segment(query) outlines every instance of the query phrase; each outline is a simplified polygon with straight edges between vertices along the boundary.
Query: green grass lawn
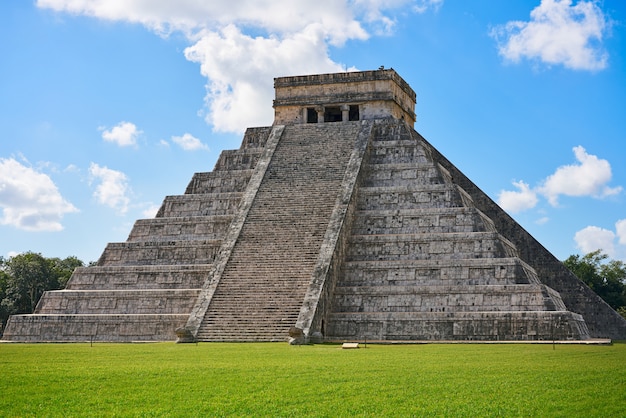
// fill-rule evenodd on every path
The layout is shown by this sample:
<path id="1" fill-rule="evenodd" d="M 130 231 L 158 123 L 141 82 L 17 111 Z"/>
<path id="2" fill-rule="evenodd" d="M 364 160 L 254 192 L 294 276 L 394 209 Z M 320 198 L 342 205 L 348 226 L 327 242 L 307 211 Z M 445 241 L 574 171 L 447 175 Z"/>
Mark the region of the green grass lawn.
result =
<path id="1" fill-rule="evenodd" d="M 374 345 L 354 350 L 342 350 L 338 345 L 291 346 L 279 343 L 251 344 L 226 344 L 216 343 L 177 345 L 173 343 L 143 344 L 86 344 L 0 344 L 0 416 L 354 416 L 581 416 L 626 417 L 626 343 L 606 346 L 558 345 L 493 345 L 471 344 Z"/>

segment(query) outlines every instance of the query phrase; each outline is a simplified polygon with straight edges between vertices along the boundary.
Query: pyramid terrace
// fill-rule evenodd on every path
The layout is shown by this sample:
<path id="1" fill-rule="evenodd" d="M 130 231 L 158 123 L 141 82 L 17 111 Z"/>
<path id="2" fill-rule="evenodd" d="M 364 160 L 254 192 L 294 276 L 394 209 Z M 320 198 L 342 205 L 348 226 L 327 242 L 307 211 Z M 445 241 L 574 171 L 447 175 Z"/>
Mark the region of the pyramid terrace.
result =
<path id="1" fill-rule="evenodd" d="M 626 339 L 626 321 L 577 278 L 415 130 L 415 92 L 392 68 L 370 71 L 275 78 L 274 125 L 247 129 L 239 149 L 223 151 L 212 171 L 194 174 L 182 195 L 166 196 L 155 218 L 137 220 L 125 242 L 108 243 L 96 265 L 76 269 L 65 290 L 45 292 L 33 314 L 11 316 L 2 339 L 14 341 L 289 341 L 293 343 L 363 341 L 496 341 L 587 340 L 595 338 Z"/>

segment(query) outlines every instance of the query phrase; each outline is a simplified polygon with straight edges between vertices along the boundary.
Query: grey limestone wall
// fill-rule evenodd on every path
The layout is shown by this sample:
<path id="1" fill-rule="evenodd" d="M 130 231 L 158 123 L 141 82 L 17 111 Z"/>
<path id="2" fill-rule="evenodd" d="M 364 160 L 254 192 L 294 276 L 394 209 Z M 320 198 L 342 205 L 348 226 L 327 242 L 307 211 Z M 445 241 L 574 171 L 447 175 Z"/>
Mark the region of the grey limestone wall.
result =
<path id="1" fill-rule="evenodd" d="M 158 314 L 146 315 L 136 314 L 102 315 L 34 315 L 15 315 L 10 317 L 3 338 L 8 341 L 64 342 L 104 341 L 121 342 L 144 341 L 169 341 L 173 339 L 173 330 L 183 326 L 189 314 Z"/>
<path id="2" fill-rule="evenodd" d="M 186 189 L 185 194 L 227 193 L 240 191 L 244 190 L 248 183 L 253 172 L 253 169 L 241 169 L 243 170 L 217 171 L 195 173 Z"/>
<path id="3" fill-rule="evenodd" d="M 77 268 L 66 286 L 66 290 L 114 290 L 153 289 L 189 289 L 200 288 L 210 267 L 210 264 L 195 264 L 193 265 L 170 265 L 118 266 L 94 266 Z"/>
<path id="4" fill-rule="evenodd" d="M 108 314 L 188 314 L 200 290 L 196 289 L 152 289 L 148 290 L 66 290 L 50 291 L 46 293 L 46 298 L 42 299 L 35 310 L 34 314 Z"/>
<path id="5" fill-rule="evenodd" d="M 232 214 L 237 208 L 243 194 L 240 192 L 233 192 L 229 193 L 217 193 L 208 198 L 204 195 L 200 194 L 190 194 L 167 196 L 164 201 L 157 217 L 177 217 L 200 216 L 220 216 Z"/>
<path id="6" fill-rule="evenodd" d="M 137 220 L 127 240 L 128 242 L 153 241 L 192 240 L 190 239 L 203 240 L 214 240 L 221 239 L 226 232 L 234 215 L 215 215 L 213 216 L 195 216 L 171 218 L 157 218 Z"/>
<path id="7" fill-rule="evenodd" d="M 413 137 L 412 130 L 399 120 L 377 125 L 367 158 L 363 163 L 350 235 L 342 255 L 344 259 L 333 293 L 331 309 L 325 319 L 325 340 L 342 341 L 366 338 L 370 340 L 488 340 L 507 339 L 518 340 L 575 339 L 588 338 L 588 333 L 581 316 L 567 311 L 558 293 L 542 284 L 531 266 L 518 258 L 515 245 L 498 231 L 496 225 L 473 203 L 473 196 L 453 181 L 453 174 L 433 158 L 433 151 L 423 142 Z"/>
<path id="8" fill-rule="evenodd" d="M 483 341 L 527 341 L 561 339 L 577 339 L 586 333 L 586 328 L 581 315 L 560 311 L 536 311 L 532 312 L 425 312 L 421 313 L 411 312 L 380 312 L 376 313 L 362 312 L 350 314 L 331 314 L 328 334 L 344 336 L 339 340 L 362 340 L 365 336 L 368 341 L 377 340 L 433 340 L 466 341 L 470 340 Z"/>
<path id="9" fill-rule="evenodd" d="M 346 262 L 343 267 L 344 273 L 342 281 L 345 286 L 374 286 L 409 285 L 418 283 L 424 286 L 495 285 L 536 284 L 540 283 L 535 271 L 529 266 L 518 258 L 503 258 L 487 262 L 482 259 L 472 259 L 464 260 L 458 259 L 440 260 L 434 265 L 428 260 L 406 260 L 389 262 L 382 264 L 377 261 L 355 262 Z"/>
<path id="10" fill-rule="evenodd" d="M 314 271 L 296 322 L 295 327 L 302 330 L 305 341 L 321 342 L 325 333 L 325 322 L 330 314 L 335 287 L 339 276 L 343 274 L 342 267 L 344 258 L 349 246 L 348 241 L 356 207 L 358 183 L 364 178 L 361 171 L 363 159 L 368 156 L 372 130 L 376 122 L 362 122 L 362 127 L 359 133 L 342 181 L 341 190 L 337 198 Z"/>
<path id="11" fill-rule="evenodd" d="M 33 315 L 19 315 L 11 317 L 3 338 L 16 341 L 151 341 L 172 340 L 176 337 L 175 330 L 185 325 L 191 311 L 237 209 L 241 197 L 269 134 L 270 128 L 252 128 L 247 131 L 240 149 L 224 152 L 218 161 L 218 171 L 194 174 L 184 195 L 166 197 L 156 218 L 137 220 L 126 242 L 108 244 L 97 265 L 75 269 L 65 290 L 45 292 Z"/>
<path id="12" fill-rule="evenodd" d="M 581 314 L 587 324 L 591 337 L 608 338 L 619 340 L 626 340 L 626 321 L 572 273 L 555 257 L 457 168 L 433 147 L 429 144 L 433 156 L 437 162 L 447 169 L 455 182 L 470 194 L 477 208 L 483 212 L 493 220 L 498 230 L 502 234 L 516 246 L 520 257 L 536 270 L 541 281 L 548 286 L 559 292 L 568 310 Z M 413 133 L 416 137 L 428 144 L 428 142 L 416 132 Z"/>
<path id="13" fill-rule="evenodd" d="M 195 241 L 152 241 L 109 243 L 97 263 L 98 266 L 121 265 L 165 265 L 188 264 L 209 264 L 213 262 L 221 244 L 221 240 L 199 240 Z"/>

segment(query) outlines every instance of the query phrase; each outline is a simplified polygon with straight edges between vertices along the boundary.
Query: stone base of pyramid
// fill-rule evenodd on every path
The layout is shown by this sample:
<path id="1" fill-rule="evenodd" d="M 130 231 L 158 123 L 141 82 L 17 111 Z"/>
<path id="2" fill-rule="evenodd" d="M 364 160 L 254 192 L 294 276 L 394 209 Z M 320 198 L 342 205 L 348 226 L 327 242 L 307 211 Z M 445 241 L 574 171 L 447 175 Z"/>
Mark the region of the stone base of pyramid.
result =
<path id="1" fill-rule="evenodd" d="M 414 312 L 402 313 L 369 313 L 335 314 L 331 315 L 331 327 L 326 330 L 325 341 L 365 340 L 370 341 L 409 341 L 413 340 L 436 341 L 530 341 L 575 340 L 589 338 L 587 328 L 581 315 L 565 311 L 541 312 L 532 311 L 530 312 L 494 312 L 418 313 Z"/>
<path id="2" fill-rule="evenodd" d="M 415 93 L 394 70 L 372 71 L 276 78 L 275 125 L 247 130 L 239 149 L 222 151 L 212 172 L 196 173 L 182 195 L 166 196 L 155 218 L 137 221 L 125 242 L 108 244 L 96 266 L 77 269 L 64 291 L 45 292 L 33 315 L 11 316 L 2 339 L 14 341 L 175 341 L 289 341 L 293 343 L 336 341 L 434 341 L 499 342 L 584 341 L 593 338 L 626 339 L 626 321 L 575 276 L 459 170 L 413 129 Z"/>
<path id="3" fill-rule="evenodd" d="M 35 314 L 31 315 L 11 315 L 2 340 L 17 342 L 86 342 L 90 341 L 123 342 L 140 342 L 173 341 L 175 337 L 174 330 L 185 325 L 189 315 L 173 314 L 162 314 L 96 315 L 67 314 L 63 315 L 44 315 Z"/>

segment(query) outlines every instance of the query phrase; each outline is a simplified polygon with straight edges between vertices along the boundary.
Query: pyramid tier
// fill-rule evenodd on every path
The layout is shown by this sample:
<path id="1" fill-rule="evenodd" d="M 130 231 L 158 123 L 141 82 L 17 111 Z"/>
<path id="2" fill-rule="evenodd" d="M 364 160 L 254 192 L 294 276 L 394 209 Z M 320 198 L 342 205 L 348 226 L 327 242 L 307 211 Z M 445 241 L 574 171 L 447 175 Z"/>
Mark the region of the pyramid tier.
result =
<path id="1" fill-rule="evenodd" d="M 171 289 L 159 290 L 151 289 L 149 290 L 68 290 L 48 291 L 37 306 L 35 313 L 40 314 L 188 314 L 192 307 L 201 289 Z"/>
<path id="2" fill-rule="evenodd" d="M 434 286 L 469 285 L 478 285 L 482 286 L 495 285 L 536 284 L 540 283 L 536 273 L 530 266 L 518 258 L 514 257 L 506 258 L 478 259 L 411 260 L 387 260 L 383 263 L 376 261 L 352 261 L 344 263 L 343 277 L 340 285 L 347 286 L 375 286 L 398 285 L 402 286 L 411 285 Z"/>
<path id="3" fill-rule="evenodd" d="M 173 340 L 173 331 L 185 325 L 189 314 L 109 314 L 101 315 L 79 314 L 45 315 L 34 314 L 30 315 L 14 315 L 9 318 L 3 339 L 13 341 L 64 342 L 105 341 L 110 342 L 163 341 Z"/>
<path id="4" fill-rule="evenodd" d="M 129 235 L 127 241 L 131 242 L 150 241 L 195 240 L 215 240 L 222 239 L 226 232 L 233 218 L 233 215 L 217 215 L 213 216 L 195 216 L 143 219 L 136 221 Z"/>
<path id="5" fill-rule="evenodd" d="M 515 311 L 504 312 L 386 312 L 364 313 L 331 313 L 324 338 L 328 341 L 495 341 L 511 341 L 564 340 L 579 339 L 581 335 L 587 335 L 587 327 L 581 315 L 566 311 Z"/>
<path id="6" fill-rule="evenodd" d="M 175 265 L 109 266 L 94 266 L 77 268 L 74 272 L 66 287 L 67 290 L 118 290 L 141 289 L 182 289 L 201 288 L 209 273 L 213 264 L 204 264 L 184 265 Z"/>
<path id="7" fill-rule="evenodd" d="M 520 311 L 544 311 L 565 310 L 565 307 L 557 293 L 544 285 L 433 285 L 429 286 L 417 285 L 396 285 L 362 286 L 339 286 L 335 288 L 333 303 L 335 313 L 344 312 L 497 312 Z"/>
<path id="8" fill-rule="evenodd" d="M 233 192 L 229 193 L 213 193 L 209 195 L 199 194 L 190 194 L 171 196 L 165 198 L 157 217 L 178 217 L 201 216 L 221 216 L 235 213 L 242 197 L 242 192 Z"/>
<path id="9" fill-rule="evenodd" d="M 109 243 L 105 249 L 97 264 L 101 266 L 142 265 L 201 264 L 211 264 L 220 248 L 221 240 L 206 240 L 188 241 L 182 240 L 160 241 L 154 241 Z"/>

